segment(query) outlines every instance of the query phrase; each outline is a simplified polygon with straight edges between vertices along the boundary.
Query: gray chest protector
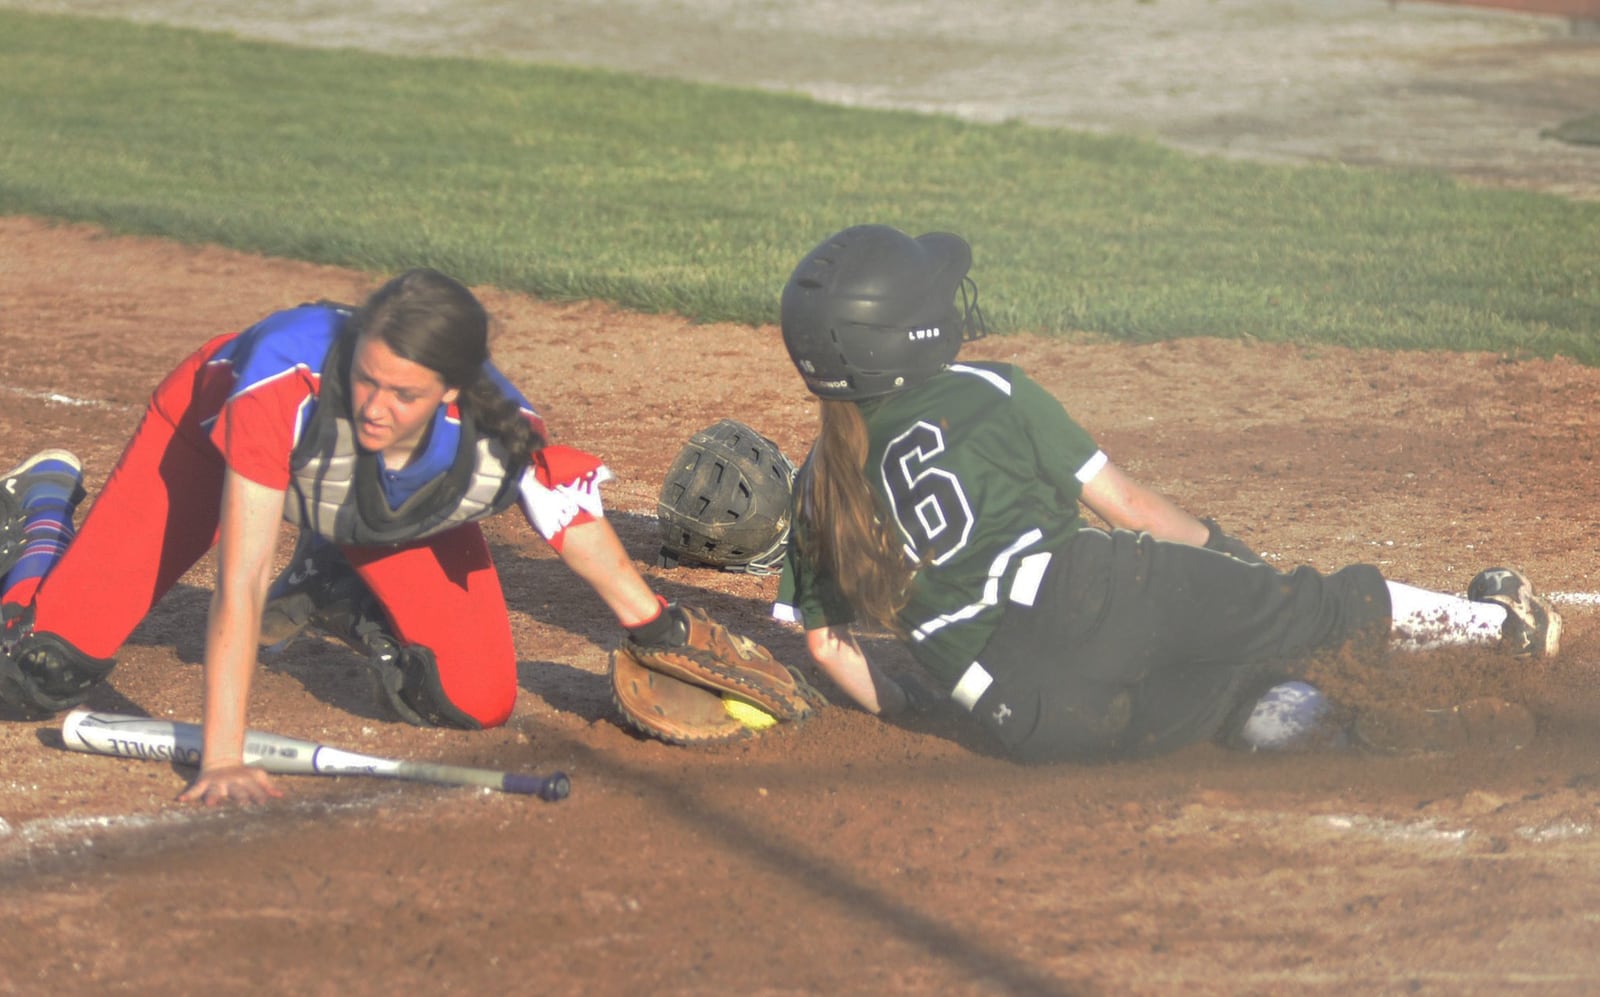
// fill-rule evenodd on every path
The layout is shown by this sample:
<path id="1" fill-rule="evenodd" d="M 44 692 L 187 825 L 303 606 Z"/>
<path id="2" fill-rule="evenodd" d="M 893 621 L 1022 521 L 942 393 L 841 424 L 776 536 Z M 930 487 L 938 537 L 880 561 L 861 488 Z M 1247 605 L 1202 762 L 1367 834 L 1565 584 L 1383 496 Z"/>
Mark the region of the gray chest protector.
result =
<path id="1" fill-rule="evenodd" d="M 519 482 L 529 457 L 508 461 L 504 448 L 495 440 L 478 434 L 472 416 L 464 410 L 461 414 L 461 440 L 449 471 L 425 484 L 397 509 L 391 509 L 382 489 L 377 454 L 365 452 L 357 445 L 348 395 L 349 374 L 355 337 L 339 336 L 325 361 L 316 408 L 302 438 L 290 455 L 291 484 L 285 500 L 284 519 L 341 545 L 393 545 L 424 537 L 500 512 L 516 502 Z"/>

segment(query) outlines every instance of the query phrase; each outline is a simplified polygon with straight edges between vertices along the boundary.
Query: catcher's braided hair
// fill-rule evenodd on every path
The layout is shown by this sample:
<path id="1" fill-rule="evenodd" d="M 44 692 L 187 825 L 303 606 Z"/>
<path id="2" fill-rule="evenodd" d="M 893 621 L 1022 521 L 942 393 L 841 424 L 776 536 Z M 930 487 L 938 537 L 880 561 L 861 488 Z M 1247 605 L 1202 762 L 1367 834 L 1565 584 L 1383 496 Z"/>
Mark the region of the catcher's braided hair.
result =
<path id="1" fill-rule="evenodd" d="M 820 400 L 820 434 L 797 484 L 802 498 L 800 514 L 807 524 L 804 534 L 805 551 L 825 573 L 836 579 L 842 595 L 868 619 L 898 634 L 904 629 L 896 617 L 905 605 L 916 565 L 907 559 L 903 542 L 892 522 L 879 514 L 865 474 L 868 436 L 862 413 L 852 400 Z"/>
<path id="2" fill-rule="evenodd" d="M 506 396 L 490 378 L 480 375 L 476 380 L 464 388 L 458 404 L 472 413 L 481 430 L 502 443 L 508 453 L 517 456 L 530 455 L 543 447 L 546 442 L 523 414 L 519 405 Z"/>
<path id="3" fill-rule="evenodd" d="M 515 403 L 483 371 L 489 356 L 489 315 L 468 287 L 436 270 L 419 267 L 396 276 L 374 293 L 353 315 L 348 326 L 353 336 L 376 336 L 396 355 L 435 371 L 448 387 L 459 389 L 458 406 L 473 417 L 481 431 L 502 444 L 511 456 L 529 455 L 546 444 Z"/>

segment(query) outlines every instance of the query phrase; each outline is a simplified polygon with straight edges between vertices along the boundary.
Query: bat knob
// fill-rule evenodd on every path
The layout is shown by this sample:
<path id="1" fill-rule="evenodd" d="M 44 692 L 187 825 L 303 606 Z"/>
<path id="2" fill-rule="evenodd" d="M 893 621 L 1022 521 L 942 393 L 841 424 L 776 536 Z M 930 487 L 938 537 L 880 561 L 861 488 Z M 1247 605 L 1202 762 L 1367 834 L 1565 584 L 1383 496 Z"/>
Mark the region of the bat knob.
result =
<path id="1" fill-rule="evenodd" d="M 558 772 L 546 777 L 510 773 L 505 775 L 502 788 L 507 792 L 529 795 L 535 795 L 547 801 L 558 801 L 567 797 L 570 792 L 570 780 L 566 774 Z"/>
<path id="2" fill-rule="evenodd" d="M 544 789 L 538 794 L 544 799 L 552 802 L 564 799 L 570 794 L 571 785 L 569 777 L 564 773 L 557 772 L 546 779 Z"/>

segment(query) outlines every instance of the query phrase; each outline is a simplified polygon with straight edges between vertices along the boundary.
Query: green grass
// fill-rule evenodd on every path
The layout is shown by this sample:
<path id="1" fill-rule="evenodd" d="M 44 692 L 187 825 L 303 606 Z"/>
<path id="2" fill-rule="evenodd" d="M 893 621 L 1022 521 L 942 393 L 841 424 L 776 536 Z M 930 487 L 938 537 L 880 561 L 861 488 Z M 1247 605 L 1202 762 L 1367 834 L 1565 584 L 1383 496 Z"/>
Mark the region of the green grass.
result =
<path id="1" fill-rule="evenodd" d="M 1596 146 L 1600 146 L 1600 114 L 1593 114 L 1568 121 L 1554 128 L 1546 130 L 1542 133 L 1543 137 L 1555 139 L 1573 144 Z"/>
<path id="2" fill-rule="evenodd" d="M 1600 207 L 1533 194 L 1466 189 L 1439 175 L 1257 165 L 1185 156 L 1145 141 L 909 114 L 842 109 L 795 97 L 502 62 L 411 58 L 291 48 L 161 27 L 0 11 L 0 211 L 92 222 L 120 232 L 158 235 L 383 272 L 426 263 L 468 280 L 558 299 L 595 298 L 707 320 L 773 322 L 780 287 L 796 260 L 830 231 L 863 221 L 960 232 L 973 243 L 985 309 L 996 328 L 1141 340 L 1207 335 L 1404 348 L 1480 349 L 1600 361 Z"/>

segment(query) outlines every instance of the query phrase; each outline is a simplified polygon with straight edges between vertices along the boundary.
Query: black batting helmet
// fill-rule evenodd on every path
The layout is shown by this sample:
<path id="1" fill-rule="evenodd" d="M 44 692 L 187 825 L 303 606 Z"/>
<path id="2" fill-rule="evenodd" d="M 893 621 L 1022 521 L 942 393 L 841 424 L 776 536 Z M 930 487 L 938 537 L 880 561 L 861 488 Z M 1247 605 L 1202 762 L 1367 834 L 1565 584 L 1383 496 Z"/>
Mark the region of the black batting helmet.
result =
<path id="1" fill-rule="evenodd" d="M 966 276 L 972 261 L 969 245 L 959 236 L 939 231 L 914 238 L 888 225 L 859 225 L 839 231 L 817 246 L 796 267 L 781 296 L 781 327 L 786 348 L 810 391 L 825 399 L 860 399 L 886 394 L 927 379 L 955 358 L 963 341 L 987 334 L 976 300 L 976 287 Z"/>

